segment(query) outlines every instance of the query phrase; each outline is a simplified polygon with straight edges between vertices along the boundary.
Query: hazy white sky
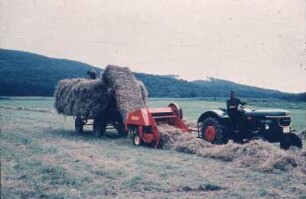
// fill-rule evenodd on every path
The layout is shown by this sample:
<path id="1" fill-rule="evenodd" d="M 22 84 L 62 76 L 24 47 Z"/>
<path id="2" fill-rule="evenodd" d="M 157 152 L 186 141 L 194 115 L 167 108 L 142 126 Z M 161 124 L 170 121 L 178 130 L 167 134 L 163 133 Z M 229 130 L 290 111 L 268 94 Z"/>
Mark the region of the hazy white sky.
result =
<path id="1" fill-rule="evenodd" d="M 186 80 L 204 79 L 208 76 L 230 80 L 240 83 L 292 92 L 306 92 L 306 0 L 168 0 L 0 0 L 0 44 L 2 48 L 28 51 L 52 57 L 71 59 L 102 67 L 108 64 L 115 64 L 123 66 L 129 66 L 133 71 L 154 74 L 177 74 Z"/>

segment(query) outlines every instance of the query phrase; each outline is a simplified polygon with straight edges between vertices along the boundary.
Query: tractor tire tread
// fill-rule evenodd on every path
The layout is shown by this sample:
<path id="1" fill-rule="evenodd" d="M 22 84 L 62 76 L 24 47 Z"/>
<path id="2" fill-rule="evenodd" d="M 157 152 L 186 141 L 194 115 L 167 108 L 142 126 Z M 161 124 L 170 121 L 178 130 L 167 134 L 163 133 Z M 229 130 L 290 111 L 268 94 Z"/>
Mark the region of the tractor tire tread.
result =
<path id="1" fill-rule="evenodd" d="M 227 144 L 229 139 L 228 137 L 228 133 L 226 127 L 220 123 L 221 122 L 217 119 L 213 117 L 207 117 L 207 118 L 203 120 L 201 128 L 201 136 L 204 140 L 203 129 L 205 129 L 210 125 L 216 126 L 215 127 L 217 131 L 217 134 L 216 139 L 211 143 L 216 144 Z"/>

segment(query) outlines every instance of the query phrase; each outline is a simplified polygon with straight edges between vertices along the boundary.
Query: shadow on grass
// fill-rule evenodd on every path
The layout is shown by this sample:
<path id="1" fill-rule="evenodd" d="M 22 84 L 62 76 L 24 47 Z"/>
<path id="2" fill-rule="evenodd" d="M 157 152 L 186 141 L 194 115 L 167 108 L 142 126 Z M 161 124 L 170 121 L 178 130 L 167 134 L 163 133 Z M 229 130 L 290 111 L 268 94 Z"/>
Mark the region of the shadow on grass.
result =
<path id="1" fill-rule="evenodd" d="M 127 140 L 128 136 L 122 136 L 115 131 L 108 131 L 104 133 L 101 137 L 96 137 L 94 136 L 92 131 L 87 130 L 80 134 L 77 134 L 74 130 L 58 129 L 49 128 L 44 130 L 46 136 L 47 134 L 48 138 L 49 136 L 53 138 L 61 138 L 71 140 L 79 140 L 79 139 L 83 140 L 92 141 L 97 140 L 95 141 L 102 140 Z"/>

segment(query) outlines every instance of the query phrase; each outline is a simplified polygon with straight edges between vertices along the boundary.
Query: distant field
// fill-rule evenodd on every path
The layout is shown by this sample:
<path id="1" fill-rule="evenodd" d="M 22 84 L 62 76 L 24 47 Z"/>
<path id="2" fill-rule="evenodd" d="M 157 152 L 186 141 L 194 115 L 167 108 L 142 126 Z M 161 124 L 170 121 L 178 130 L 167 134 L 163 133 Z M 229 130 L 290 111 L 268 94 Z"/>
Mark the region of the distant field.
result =
<path id="1" fill-rule="evenodd" d="M 184 112 L 184 116 L 189 120 L 197 120 L 201 113 L 208 110 L 219 108 L 225 108 L 225 99 L 217 99 L 217 102 L 212 101 L 212 99 L 196 98 L 150 98 L 148 102 L 148 107 L 163 107 L 167 106 L 171 102 L 176 102 L 182 107 Z M 272 108 L 281 109 L 285 109 L 291 112 L 292 119 L 292 124 L 293 128 L 299 131 L 306 129 L 306 103 L 300 102 L 292 102 L 280 100 L 266 99 L 245 99 L 249 103 L 248 108 L 255 109 L 274 109 Z M 52 97 L 0 97 L 0 104 L 8 106 L 38 108 L 53 108 L 54 98 Z"/>
<path id="2" fill-rule="evenodd" d="M 262 145 L 254 144 L 256 151 L 250 150 L 247 146 L 242 147 L 231 144 L 233 156 L 241 153 L 246 155 L 244 162 L 234 161 L 213 153 L 208 157 L 182 153 L 172 150 L 163 150 L 133 146 L 129 138 L 119 138 L 113 130 L 109 130 L 104 137 L 97 139 L 93 137 L 89 127 L 86 134 L 79 136 L 75 135 L 72 117 L 64 117 L 52 112 L 39 112 L 6 107 L 22 107 L 42 109 L 51 109 L 53 105 L 53 98 L 0 98 L 0 128 L 1 164 L 1 199 L 22 198 L 69 198 L 73 199 L 84 198 L 240 198 L 306 198 L 306 170 L 303 168 L 305 164 L 305 143 L 303 151 L 283 151 L 275 144 Z M 148 103 L 150 107 L 163 107 L 174 101 L 179 103 L 183 108 L 185 117 L 191 120 L 196 120 L 200 113 L 206 110 L 225 106 L 224 102 L 214 102 L 201 99 L 150 99 Z M 305 129 L 305 103 L 297 104 L 286 102 L 269 102 L 269 108 L 285 108 L 291 111 L 293 119 L 293 126 L 297 129 Z M 273 167 L 267 170 L 261 169 L 270 165 L 274 158 L 261 158 L 261 156 L 274 157 L 273 153 L 281 155 Z M 258 166 L 259 159 L 266 162 Z M 258 107 L 253 102 L 249 107 Z M 227 151 L 227 145 L 223 145 L 223 150 Z"/>

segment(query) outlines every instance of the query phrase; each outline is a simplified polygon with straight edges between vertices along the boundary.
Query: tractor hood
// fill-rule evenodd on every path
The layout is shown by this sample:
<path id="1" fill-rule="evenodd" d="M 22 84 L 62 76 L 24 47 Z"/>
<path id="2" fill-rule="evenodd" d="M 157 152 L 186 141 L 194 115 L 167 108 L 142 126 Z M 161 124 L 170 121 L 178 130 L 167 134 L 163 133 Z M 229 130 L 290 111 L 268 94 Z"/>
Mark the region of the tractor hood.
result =
<path id="1" fill-rule="evenodd" d="M 269 109 L 255 110 L 245 109 L 246 113 L 245 111 L 245 116 L 289 116 L 289 111 L 282 109 Z"/>

